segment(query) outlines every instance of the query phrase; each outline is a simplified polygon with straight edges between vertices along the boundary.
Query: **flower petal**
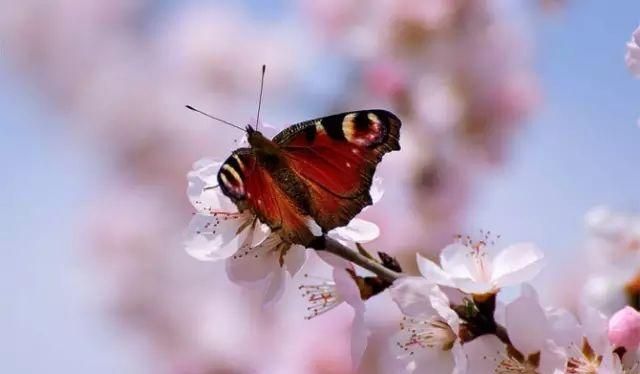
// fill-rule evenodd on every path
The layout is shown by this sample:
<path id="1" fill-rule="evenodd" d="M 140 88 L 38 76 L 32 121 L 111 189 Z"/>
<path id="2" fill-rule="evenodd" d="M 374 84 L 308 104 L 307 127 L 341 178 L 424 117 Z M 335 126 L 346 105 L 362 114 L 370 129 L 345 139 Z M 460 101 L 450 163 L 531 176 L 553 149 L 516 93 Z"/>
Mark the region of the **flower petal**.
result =
<path id="1" fill-rule="evenodd" d="M 369 242 L 376 239 L 379 235 L 380 231 L 377 225 L 371 222 L 357 218 L 353 218 L 347 226 L 338 227 L 330 231 L 329 235 L 333 237 L 337 240 L 340 240 L 348 242 L 363 243 Z"/>
<path id="2" fill-rule="evenodd" d="M 413 317 L 426 317 L 435 315 L 437 312 L 433 307 L 431 303 L 431 298 L 434 293 L 439 291 L 438 287 L 421 277 L 403 277 L 394 281 L 393 285 L 389 288 L 391 296 L 394 301 L 405 315 Z"/>
<path id="3" fill-rule="evenodd" d="M 372 205 L 377 203 L 383 196 L 384 194 L 384 190 L 382 186 L 383 179 L 380 177 L 374 177 L 373 180 L 371 187 L 369 192 L 371 197 L 372 203 Z"/>
<path id="4" fill-rule="evenodd" d="M 452 278 L 455 287 L 466 293 L 473 294 L 484 294 L 494 292 L 495 290 L 492 284 L 488 282 L 478 281 L 468 278 Z"/>
<path id="5" fill-rule="evenodd" d="M 544 346 L 545 342 L 550 336 L 550 328 L 545 313 L 539 302 L 537 292 L 529 285 L 525 283 L 522 287 L 522 294 L 515 300 L 506 306 L 506 326 L 511 341 L 516 349 L 526 356 L 538 352 Z"/>
<path id="6" fill-rule="evenodd" d="M 262 308 L 268 308 L 277 302 L 281 298 L 284 293 L 286 280 L 286 273 L 284 269 L 280 268 L 272 272 L 272 273 L 268 278 L 266 282 L 267 283 L 265 291 L 263 296 L 262 303 Z"/>
<path id="7" fill-rule="evenodd" d="M 509 246 L 496 255 L 493 261 L 493 270 L 492 279 L 495 286 L 500 288 L 520 283 L 529 281 L 539 273 L 543 266 L 544 255 L 536 246 L 531 243 L 520 243 Z"/>
<path id="8" fill-rule="evenodd" d="M 444 350 L 437 348 L 432 348 L 426 347 L 417 352 L 416 353 L 414 358 L 415 366 L 414 373 L 453 373 L 458 372 L 454 370 L 456 364 L 451 350 Z"/>
<path id="9" fill-rule="evenodd" d="M 467 355 L 468 365 L 468 374 L 484 374 L 497 372 L 496 369 L 498 365 L 503 359 L 503 357 L 505 346 L 495 335 L 483 335 L 464 345 L 464 349 Z"/>
<path id="10" fill-rule="evenodd" d="M 367 327 L 365 322 L 364 307 L 359 312 L 356 308 L 351 329 L 351 349 L 352 371 L 356 372 L 360 365 L 363 356 L 367 346 L 368 339 L 370 332 Z"/>
<path id="11" fill-rule="evenodd" d="M 356 311 L 356 313 L 364 311 L 364 303 L 361 297 L 360 291 L 352 276 L 348 273 L 346 268 L 336 267 L 333 271 L 333 278 L 336 286 L 336 290 L 339 296 L 339 298 L 343 300 L 353 307 Z"/>
<path id="12" fill-rule="evenodd" d="M 245 224 L 250 217 L 244 214 L 234 213 L 218 213 L 214 215 L 195 214 L 188 227 L 186 238 L 184 243 L 187 253 L 199 260 L 204 261 L 213 261 L 227 258 L 234 254 L 241 246 L 243 237 L 238 235 L 238 230 Z"/>
<path id="13" fill-rule="evenodd" d="M 432 290 L 430 297 L 431 305 L 435 309 L 442 319 L 444 319 L 454 332 L 458 332 L 460 323 L 460 319 L 458 315 L 455 311 L 451 309 L 449 300 L 446 294 L 439 288 L 435 286 Z"/>
<path id="14" fill-rule="evenodd" d="M 608 320 L 606 316 L 596 309 L 589 306 L 580 308 L 579 313 L 580 321 L 582 326 L 584 335 L 595 352 L 602 353 L 606 350 L 609 345 L 607 333 L 608 329 Z"/>
<path id="15" fill-rule="evenodd" d="M 284 262 L 286 269 L 292 277 L 300 270 L 306 261 L 308 253 L 306 248 L 300 245 L 292 245 L 287 252 L 284 259 Z"/>
<path id="16" fill-rule="evenodd" d="M 217 184 L 217 174 L 222 162 L 209 159 L 202 159 L 193 164 L 193 169 L 187 175 L 188 182 L 187 195 L 191 203 L 198 212 L 205 213 L 211 213 L 215 211 L 225 211 L 234 212 L 237 210 L 233 203 L 225 196 L 224 196 L 219 188 L 214 188 Z"/>
<path id="17" fill-rule="evenodd" d="M 550 328 L 551 339 L 559 346 L 567 350 L 571 349 L 572 346 L 580 346 L 582 339 L 582 329 L 578 321 L 572 313 L 564 309 L 555 308 L 546 311 L 547 318 Z"/>
<path id="18" fill-rule="evenodd" d="M 419 270 L 423 277 L 429 281 L 440 285 L 445 286 L 454 287 L 454 284 L 447 273 L 443 271 L 440 267 L 430 260 L 417 253 L 416 256 L 416 260 Z"/>
<path id="19" fill-rule="evenodd" d="M 440 264 L 444 272 L 448 274 L 450 278 L 459 278 L 476 279 L 475 265 L 472 261 L 472 256 L 470 256 L 471 249 L 468 247 L 460 243 L 454 243 L 445 247 L 442 251 L 440 257 Z"/>
<path id="20" fill-rule="evenodd" d="M 276 247 L 281 244 L 281 238 L 276 234 L 271 234 L 263 242 L 256 246 L 245 250 L 245 252 L 239 253 L 232 257 L 227 259 L 226 264 L 226 269 L 229 279 L 234 282 L 240 284 L 253 283 L 264 279 L 272 273 L 281 269 L 279 262 L 279 254 L 276 250 Z"/>
<path id="21" fill-rule="evenodd" d="M 463 374 L 467 373 L 467 356 L 461 344 L 457 340 L 450 352 L 453 354 L 454 361 L 455 367 L 451 374 Z"/>

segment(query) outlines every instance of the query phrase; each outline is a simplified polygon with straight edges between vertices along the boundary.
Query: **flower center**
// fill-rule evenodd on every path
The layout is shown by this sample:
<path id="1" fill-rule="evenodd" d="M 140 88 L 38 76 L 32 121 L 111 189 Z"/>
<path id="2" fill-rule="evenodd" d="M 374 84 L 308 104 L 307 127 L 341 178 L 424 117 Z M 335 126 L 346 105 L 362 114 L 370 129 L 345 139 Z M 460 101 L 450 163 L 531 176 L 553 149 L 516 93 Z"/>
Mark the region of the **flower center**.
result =
<path id="1" fill-rule="evenodd" d="M 416 320 L 405 316 L 400 326 L 402 330 L 407 331 L 409 335 L 408 339 L 397 343 L 400 348 L 412 355 L 417 349 L 426 348 L 435 348 L 443 350 L 448 350 L 452 348 L 457 336 L 450 326 L 444 321 L 438 317 L 433 317 L 427 320 Z"/>
<path id="2" fill-rule="evenodd" d="M 337 292 L 335 283 L 333 281 L 325 280 L 320 283 L 312 285 L 304 285 L 298 286 L 303 298 L 307 301 L 308 305 L 306 309 L 310 313 L 304 318 L 308 320 L 323 314 L 339 305 L 342 301 Z M 308 277 L 306 273 L 304 277 Z"/>
<path id="3" fill-rule="evenodd" d="M 536 366 L 527 361 L 521 361 L 514 357 L 507 357 L 501 361 L 496 368 L 495 373 L 498 374 L 539 374 Z"/>
<path id="4" fill-rule="evenodd" d="M 586 339 L 583 339 L 582 349 L 577 349 L 577 354 L 569 358 L 567 362 L 566 369 L 566 374 L 597 374 L 602 360 L 602 356 L 596 354 Z"/>
<path id="5" fill-rule="evenodd" d="M 489 261 L 486 249 L 489 245 L 493 246 L 496 242 L 492 239 L 492 235 L 490 231 L 481 231 L 481 238 L 478 240 L 474 240 L 469 236 L 458 235 L 457 240 L 463 245 L 470 249 L 468 255 L 471 259 L 472 267 L 472 277 L 477 281 L 486 282 L 490 281 L 492 270 Z M 499 234 L 496 239 L 500 238 Z"/>

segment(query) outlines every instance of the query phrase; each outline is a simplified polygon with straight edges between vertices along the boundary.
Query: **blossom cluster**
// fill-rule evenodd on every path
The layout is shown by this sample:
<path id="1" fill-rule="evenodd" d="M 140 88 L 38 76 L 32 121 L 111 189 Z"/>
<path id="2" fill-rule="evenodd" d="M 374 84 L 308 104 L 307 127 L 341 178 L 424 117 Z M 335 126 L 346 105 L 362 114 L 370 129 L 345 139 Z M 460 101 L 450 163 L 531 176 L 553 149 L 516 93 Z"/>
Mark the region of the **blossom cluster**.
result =
<path id="1" fill-rule="evenodd" d="M 518 243 L 497 251 L 490 233 L 484 233 L 479 240 L 461 236 L 442 250 L 437 263 L 418 254 L 415 260 L 421 276 L 412 276 L 398 273 L 393 281 L 386 281 L 378 274 L 366 276 L 358 273 L 354 264 L 334 252 L 328 253 L 321 249 L 315 249 L 332 269 L 332 278 L 298 286 L 308 303 L 308 319 L 322 315 L 345 303 L 352 307 L 354 315 L 351 328 L 351 358 L 354 369 L 359 367 L 371 333 L 366 317 L 367 301 L 387 291 L 402 315 L 396 332 L 387 337 L 390 356 L 399 362 L 406 372 L 427 373 L 640 373 L 640 312 L 627 305 L 607 315 L 586 302 L 578 307 L 576 316 L 568 310 L 543 305 L 530 282 L 544 267 L 544 254 L 533 243 Z M 293 277 L 303 265 L 307 255 L 305 247 L 285 243 L 276 230 L 272 232 L 249 210 L 239 213 L 216 186 L 214 178 L 220 168 L 219 162 L 200 161 L 189 175 L 188 195 L 197 212 L 193 217 L 185 244 L 187 252 L 203 261 L 226 260 L 227 274 L 231 280 L 242 285 L 259 283 L 264 290 L 263 304 L 271 304 L 282 295 L 287 273 Z M 592 249 L 612 259 L 620 257 L 637 272 L 639 268 L 637 238 L 632 236 L 639 219 L 614 214 L 603 208 L 591 212 L 587 219 L 594 235 L 618 242 Z M 377 238 L 378 230 L 374 224 L 355 219 L 348 225 L 325 234 L 337 239 L 346 246 L 357 243 L 359 252 L 368 253 L 360 244 Z M 500 297 L 503 289 L 519 285 L 521 294 L 508 302 Z M 401 272 L 400 264 L 381 253 L 381 265 Z M 382 193 L 374 193 L 377 202 Z M 283 244 L 292 247 L 283 251 Z M 637 290 L 632 300 L 638 300 Z"/>

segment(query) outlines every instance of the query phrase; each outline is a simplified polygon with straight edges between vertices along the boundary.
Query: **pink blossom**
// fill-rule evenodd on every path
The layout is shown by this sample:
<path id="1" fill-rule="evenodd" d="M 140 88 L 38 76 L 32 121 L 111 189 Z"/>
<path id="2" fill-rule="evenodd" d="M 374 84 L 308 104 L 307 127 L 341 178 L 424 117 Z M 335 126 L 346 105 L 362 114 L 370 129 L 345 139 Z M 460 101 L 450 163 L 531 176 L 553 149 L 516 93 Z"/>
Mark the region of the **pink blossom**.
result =
<path id="1" fill-rule="evenodd" d="M 625 59 L 627 66 L 633 75 L 640 78 L 640 26 L 633 32 L 631 40 L 627 44 L 627 51 Z"/>
<path id="2" fill-rule="evenodd" d="M 624 347 L 630 351 L 635 350 L 640 344 L 640 313 L 631 307 L 627 306 L 614 314 L 609 320 L 609 328 L 608 333 L 609 341 L 614 345 L 618 347 Z"/>

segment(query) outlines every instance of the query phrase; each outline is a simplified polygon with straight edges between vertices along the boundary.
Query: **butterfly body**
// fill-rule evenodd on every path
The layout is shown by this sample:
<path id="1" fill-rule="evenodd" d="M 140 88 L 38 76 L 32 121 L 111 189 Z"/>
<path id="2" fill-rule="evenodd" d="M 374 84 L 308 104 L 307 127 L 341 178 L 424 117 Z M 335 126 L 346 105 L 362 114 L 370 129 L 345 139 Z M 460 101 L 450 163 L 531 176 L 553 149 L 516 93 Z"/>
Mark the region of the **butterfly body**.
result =
<path id="1" fill-rule="evenodd" d="M 218 181 L 223 193 L 235 203 L 241 211 L 249 209 L 285 241 L 292 244 L 308 245 L 321 231 L 325 233 L 333 228 L 345 225 L 366 206 L 372 204 L 369 192 L 376 167 L 385 153 L 400 149 L 399 138 L 400 120 L 390 112 L 382 110 L 367 110 L 339 114 L 300 123 L 289 127 L 277 135 L 271 140 L 249 126 L 247 132 L 250 147 L 235 150 L 223 164 L 218 174 Z"/>

